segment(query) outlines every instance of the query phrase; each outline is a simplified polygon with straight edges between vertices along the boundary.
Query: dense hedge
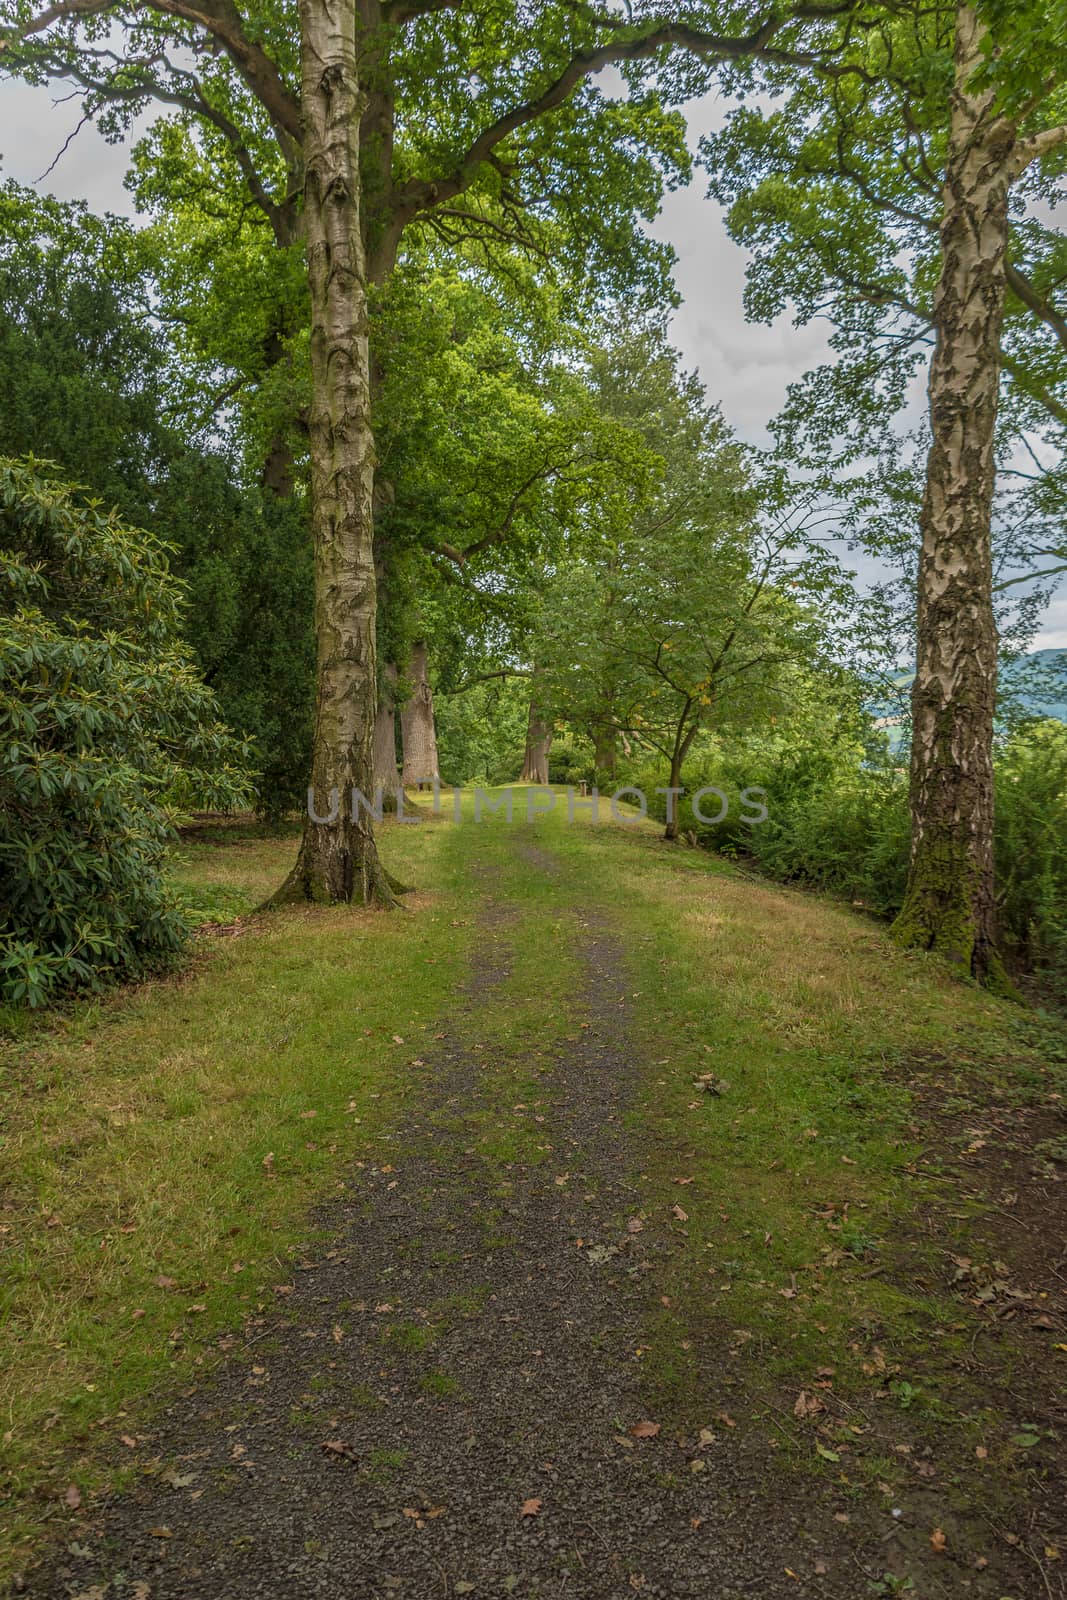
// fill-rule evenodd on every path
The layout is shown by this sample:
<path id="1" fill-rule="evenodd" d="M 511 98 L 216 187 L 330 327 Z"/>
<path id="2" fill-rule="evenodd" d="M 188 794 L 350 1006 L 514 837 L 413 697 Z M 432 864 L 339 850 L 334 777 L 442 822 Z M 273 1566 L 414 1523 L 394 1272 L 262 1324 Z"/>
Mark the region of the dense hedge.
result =
<path id="1" fill-rule="evenodd" d="M 163 876 L 163 856 L 172 833 L 172 808 L 195 805 L 219 808 L 249 803 L 252 793 L 244 748 L 217 722 L 217 707 L 177 634 L 183 602 L 160 542 L 79 497 L 39 463 L 0 458 L 0 1001 L 35 1006 L 65 987 L 98 987 L 109 977 L 136 975 L 180 948 L 186 927 Z"/>
<path id="2" fill-rule="evenodd" d="M 906 877 L 910 834 L 906 772 L 885 757 L 879 760 L 853 743 L 796 749 L 782 742 L 707 748 L 690 762 L 684 776 L 689 797 L 682 801 L 681 827 L 710 849 L 749 859 L 771 876 L 843 896 L 888 919 L 900 908 Z M 1067 726 L 1047 720 L 1027 725 L 1001 744 L 996 758 L 996 866 L 999 927 L 1006 957 L 1014 969 L 1039 971 L 1060 993 L 1067 994 Z M 710 826 L 695 819 L 690 798 L 703 785 L 716 785 L 730 798 L 723 822 Z M 742 820 L 741 790 L 756 786 L 764 790 L 767 820 L 754 826 Z M 651 767 L 633 778 L 649 795 L 650 813 L 663 819 L 666 800 L 653 794 L 663 775 Z M 712 816 L 722 805 L 710 796 L 700 808 Z"/>

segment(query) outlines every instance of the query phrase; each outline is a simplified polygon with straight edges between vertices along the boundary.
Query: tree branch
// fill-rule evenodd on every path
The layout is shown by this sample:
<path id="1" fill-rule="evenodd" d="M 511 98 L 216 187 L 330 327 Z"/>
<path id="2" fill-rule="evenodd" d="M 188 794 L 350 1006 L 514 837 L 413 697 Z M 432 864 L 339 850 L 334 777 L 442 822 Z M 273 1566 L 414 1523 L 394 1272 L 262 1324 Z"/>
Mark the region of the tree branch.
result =
<path id="1" fill-rule="evenodd" d="M 247 86 L 262 105 L 273 122 L 298 144 L 302 143 L 303 131 L 299 99 L 287 86 L 276 64 L 260 44 L 247 36 L 239 13 L 231 0 L 144 0 L 145 6 L 161 15 L 173 16 L 203 30 L 220 44 Z M 115 9 L 113 0 L 60 0 L 23 23 L 0 42 L 0 58 L 16 44 L 46 31 L 58 22 L 79 20 Z"/>
<path id="2" fill-rule="evenodd" d="M 1007 266 L 1007 283 L 1012 292 L 1052 330 L 1061 346 L 1067 351 L 1067 319 L 1047 298 L 1043 297 L 1030 280 L 1019 269 L 1009 262 Z"/>
<path id="3" fill-rule="evenodd" d="M 1067 123 L 1029 136 L 1018 141 L 1016 147 L 1017 156 L 1021 163 L 1020 172 L 1036 158 L 1051 151 L 1067 141 Z"/>
<path id="4" fill-rule="evenodd" d="M 704 59 L 737 60 L 756 55 L 782 64 L 823 66 L 824 70 L 835 70 L 811 52 L 771 49 L 771 40 L 788 21 L 829 19 L 851 11 L 853 0 L 825 6 L 796 5 L 786 14 L 768 16 L 743 37 L 718 36 L 684 24 L 666 22 L 631 40 L 614 40 L 594 49 L 577 51 L 553 82 L 541 93 L 499 117 L 479 134 L 460 158 L 452 172 L 433 179 L 411 179 L 393 192 L 391 229 L 398 235 L 415 215 L 454 200 L 475 182 L 480 168 L 506 138 L 563 105 L 580 83 L 607 67 L 649 58 L 668 46 L 674 46 Z M 863 74 L 861 67 L 841 66 L 837 71 Z"/>

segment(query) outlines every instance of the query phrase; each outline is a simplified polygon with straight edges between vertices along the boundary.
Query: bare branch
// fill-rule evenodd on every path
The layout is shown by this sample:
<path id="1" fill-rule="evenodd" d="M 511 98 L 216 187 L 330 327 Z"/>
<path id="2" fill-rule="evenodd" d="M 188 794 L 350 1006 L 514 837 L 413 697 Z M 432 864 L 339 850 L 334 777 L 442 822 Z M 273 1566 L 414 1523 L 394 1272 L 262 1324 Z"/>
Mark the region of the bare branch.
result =
<path id="1" fill-rule="evenodd" d="M 1018 299 L 1032 311 L 1052 330 L 1060 344 L 1067 350 L 1067 319 L 1046 297 L 1042 296 L 1028 277 L 1012 264 L 1007 264 L 1007 283 Z"/>

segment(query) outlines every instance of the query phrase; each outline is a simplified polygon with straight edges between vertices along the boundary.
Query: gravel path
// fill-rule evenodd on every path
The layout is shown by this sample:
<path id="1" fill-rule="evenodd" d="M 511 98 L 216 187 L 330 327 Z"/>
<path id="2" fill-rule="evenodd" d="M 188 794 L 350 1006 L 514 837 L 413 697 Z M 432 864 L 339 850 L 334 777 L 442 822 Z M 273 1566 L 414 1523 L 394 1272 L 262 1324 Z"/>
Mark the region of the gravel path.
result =
<path id="1" fill-rule="evenodd" d="M 83 1540 L 26 1579 L 29 1594 L 113 1600 L 249 1600 L 253 1597 L 578 1597 L 641 1596 L 677 1600 L 850 1593 L 793 1577 L 806 1512 L 768 1509 L 760 1464 L 740 1446 L 708 1451 L 697 1438 L 643 1435 L 640 1341 L 655 1295 L 655 1261 L 670 1245 L 670 1227 L 631 1223 L 640 1207 L 640 1143 L 623 1123 L 638 1080 L 618 949 L 608 928 L 582 926 L 581 1028 L 575 1042 L 534 1057 L 545 1088 L 543 1101 L 516 1109 L 546 1147 L 538 1163 L 493 1170 L 478 1153 L 474 1123 L 487 1106 L 484 1063 L 501 1055 L 479 1047 L 479 1028 L 508 972 L 515 909 L 498 905 L 489 912 L 482 963 L 446 1020 L 425 1071 L 421 1110 L 353 1176 L 349 1199 L 319 1214 L 328 1237 L 283 1301 L 292 1318 L 259 1333 L 258 1344 L 165 1411 L 143 1456 L 162 1464 L 95 1517 Z"/>

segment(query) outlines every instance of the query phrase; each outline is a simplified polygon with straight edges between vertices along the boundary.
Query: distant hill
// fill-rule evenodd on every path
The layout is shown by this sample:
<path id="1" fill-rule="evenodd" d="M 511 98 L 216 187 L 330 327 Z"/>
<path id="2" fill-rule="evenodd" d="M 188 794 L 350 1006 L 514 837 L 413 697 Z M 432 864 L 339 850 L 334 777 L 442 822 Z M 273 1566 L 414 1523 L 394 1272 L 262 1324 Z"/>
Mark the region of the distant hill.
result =
<path id="1" fill-rule="evenodd" d="M 1000 671 L 998 721 L 1002 725 L 1023 715 L 1055 719 L 1067 723 L 1067 650 L 1048 649 L 1034 652 L 1004 665 Z M 905 740 L 912 671 L 902 668 L 891 680 L 896 693 L 891 692 L 869 707 L 876 722 L 889 736 L 891 752 L 895 753 Z"/>

